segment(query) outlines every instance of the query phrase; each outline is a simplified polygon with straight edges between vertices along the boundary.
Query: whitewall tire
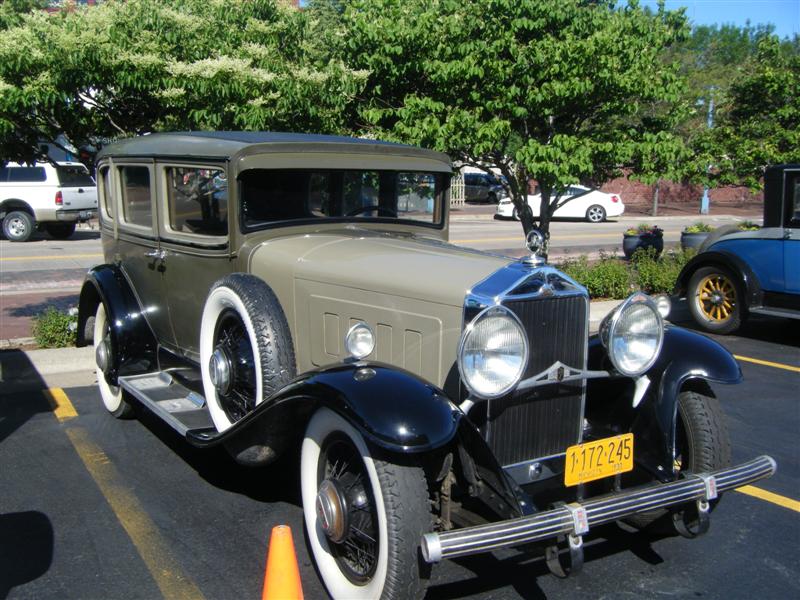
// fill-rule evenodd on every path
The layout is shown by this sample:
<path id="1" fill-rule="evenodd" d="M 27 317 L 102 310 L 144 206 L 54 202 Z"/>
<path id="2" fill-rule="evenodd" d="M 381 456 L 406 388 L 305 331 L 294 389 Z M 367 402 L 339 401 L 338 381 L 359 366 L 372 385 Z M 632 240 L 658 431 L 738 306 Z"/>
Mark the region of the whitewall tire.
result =
<path id="1" fill-rule="evenodd" d="M 98 386 L 104 406 L 115 418 L 127 418 L 133 415 L 132 407 L 125 400 L 123 391 L 120 387 L 109 384 L 102 369 L 96 364 L 96 374 Z M 95 316 L 93 332 L 93 342 L 96 356 L 98 351 L 98 346 L 104 343 L 109 343 L 105 340 L 110 334 L 110 329 L 103 301 L 98 304 Z"/>

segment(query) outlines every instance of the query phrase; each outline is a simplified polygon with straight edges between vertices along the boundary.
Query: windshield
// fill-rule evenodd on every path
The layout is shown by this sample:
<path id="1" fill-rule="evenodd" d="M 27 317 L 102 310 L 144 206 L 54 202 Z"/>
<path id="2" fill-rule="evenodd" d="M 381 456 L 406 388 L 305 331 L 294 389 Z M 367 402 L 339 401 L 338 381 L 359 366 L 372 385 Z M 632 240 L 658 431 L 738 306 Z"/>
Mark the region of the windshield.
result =
<path id="1" fill-rule="evenodd" d="M 243 172 L 240 176 L 242 214 L 244 226 L 249 229 L 260 228 L 276 222 L 325 219 L 336 220 L 401 220 L 430 225 L 441 225 L 443 221 L 442 200 L 444 188 L 450 177 L 442 173 L 418 172 L 340 170 L 281 170 L 254 169 Z"/>
<path id="2" fill-rule="evenodd" d="M 62 187 L 94 186 L 95 182 L 84 166 L 56 166 L 59 181 Z"/>

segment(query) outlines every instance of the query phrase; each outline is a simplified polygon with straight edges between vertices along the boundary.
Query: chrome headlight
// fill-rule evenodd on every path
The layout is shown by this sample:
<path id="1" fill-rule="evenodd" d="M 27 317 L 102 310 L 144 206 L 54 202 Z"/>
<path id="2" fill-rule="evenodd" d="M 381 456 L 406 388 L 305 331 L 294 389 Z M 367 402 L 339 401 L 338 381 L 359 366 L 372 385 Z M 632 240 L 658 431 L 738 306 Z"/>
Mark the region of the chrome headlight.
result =
<path id="1" fill-rule="evenodd" d="M 615 368 L 623 375 L 634 377 L 640 375 L 649 369 L 655 362 L 662 346 L 664 334 L 663 320 L 658 309 L 648 295 L 641 293 L 636 293 L 631 296 L 605 318 L 600 327 L 600 337 Z"/>
<path id="2" fill-rule="evenodd" d="M 493 306 L 482 311 L 466 328 L 459 347 L 458 366 L 462 379 L 469 390 L 474 396 L 485 399 L 503 395 L 516 386 L 523 374 L 528 360 L 528 344 L 524 329 L 515 315 L 502 306 Z"/>
<path id="3" fill-rule="evenodd" d="M 366 357 L 373 352 L 375 345 L 375 336 L 370 326 L 363 322 L 358 322 L 351 327 L 345 336 L 344 345 L 347 352 L 355 359 L 360 360 Z"/>

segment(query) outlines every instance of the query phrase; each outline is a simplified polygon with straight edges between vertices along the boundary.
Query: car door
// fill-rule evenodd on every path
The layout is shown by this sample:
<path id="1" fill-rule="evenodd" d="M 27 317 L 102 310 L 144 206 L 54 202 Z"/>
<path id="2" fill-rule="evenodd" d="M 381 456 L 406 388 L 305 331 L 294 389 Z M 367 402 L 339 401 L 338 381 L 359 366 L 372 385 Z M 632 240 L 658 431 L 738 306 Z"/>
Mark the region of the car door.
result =
<path id="1" fill-rule="evenodd" d="M 162 255 L 162 270 L 165 281 L 170 318 L 178 352 L 195 361 L 199 360 L 199 334 L 204 303 L 213 284 L 232 271 L 228 232 L 228 191 L 225 165 L 174 162 L 157 164 L 159 190 L 161 199 L 159 220 Z"/>
<path id="2" fill-rule="evenodd" d="M 783 255 L 784 279 L 787 293 L 800 294 L 800 171 L 787 172 L 786 202 L 785 227 L 785 237 L 783 249 Z"/>
<path id="3" fill-rule="evenodd" d="M 116 191 L 117 200 L 113 209 L 117 216 L 117 231 L 116 258 L 139 300 L 144 316 L 160 343 L 168 347 L 174 347 L 174 337 L 170 323 L 163 278 L 163 265 L 155 204 L 154 165 L 152 161 L 141 160 L 114 164 L 112 185 Z"/>

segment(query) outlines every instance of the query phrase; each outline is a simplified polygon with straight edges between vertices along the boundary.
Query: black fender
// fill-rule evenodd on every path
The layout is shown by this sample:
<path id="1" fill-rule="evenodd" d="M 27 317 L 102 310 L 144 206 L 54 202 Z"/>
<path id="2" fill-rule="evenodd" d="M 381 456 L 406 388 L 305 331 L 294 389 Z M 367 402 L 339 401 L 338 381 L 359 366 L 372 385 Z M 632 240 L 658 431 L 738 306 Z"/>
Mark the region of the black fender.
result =
<path id="1" fill-rule="evenodd" d="M 114 357 L 107 378 L 110 383 L 115 384 L 118 376 L 142 373 L 157 369 L 157 341 L 145 317 L 129 283 L 118 266 L 106 264 L 92 268 L 87 274 L 80 295 L 76 346 L 88 346 L 87 323 L 90 317 L 94 316 L 100 301 L 104 304 L 112 332 L 111 338 L 112 352 Z"/>
<path id="2" fill-rule="evenodd" d="M 678 397 L 683 389 L 690 388 L 711 394 L 708 383 L 735 384 L 742 380 L 741 368 L 732 355 L 720 344 L 696 332 L 678 327 L 668 326 L 665 330 L 664 341 L 658 358 L 653 366 L 644 374 L 649 380 L 648 390 L 638 407 L 632 408 L 634 380 L 627 377 L 614 377 L 610 360 L 605 349 L 596 336 L 590 341 L 589 369 L 612 371 L 612 377 L 606 380 L 591 380 L 587 396 L 587 410 L 591 411 L 593 406 L 604 406 L 604 421 L 628 420 L 630 431 L 634 432 L 636 448 L 634 452 L 638 463 L 658 479 L 667 481 L 675 478 L 673 461 L 674 455 Z"/>
<path id="3" fill-rule="evenodd" d="M 391 454 L 430 454 L 440 451 L 440 457 L 451 451 L 472 488 L 471 492 L 495 512 L 506 518 L 522 515 L 526 505 L 519 502 L 525 495 L 505 474 L 478 430 L 444 392 L 410 372 L 387 364 L 361 361 L 322 368 L 301 375 L 258 405 L 253 411 L 224 432 L 208 431 L 189 431 L 186 438 L 193 446 L 204 447 L 222 444 L 235 447 L 237 438 L 246 440 L 258 438 L 257 431 L 273 432 L 280 437 L 279 429 L 291 427 L 299 436 L 315 408 L 324 406 L 336 412 L 359 430 L 369 444 Z"/>
<path id="4" fill-rule="evenodd" d="M 760 282 L 748 264 L 737 255 L 723 250 L 712 250 L 698 253 L 684 266 L 676 280 L 673 295 L 683 298 L 687 293 L 689 281 L 697 269 L 708 266 L 722 266 L 736 276 L 743 287 L 747 306 L 760 306 L 763 302 L 763 294 Z"/>

